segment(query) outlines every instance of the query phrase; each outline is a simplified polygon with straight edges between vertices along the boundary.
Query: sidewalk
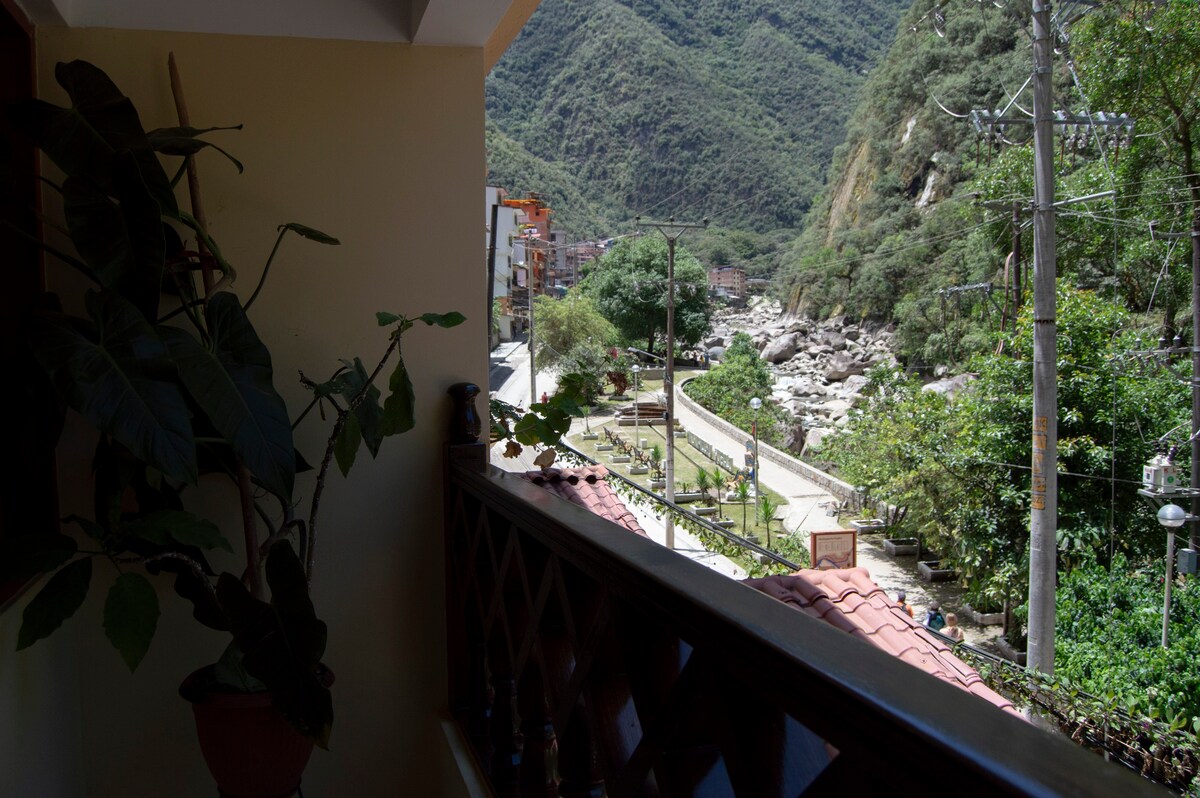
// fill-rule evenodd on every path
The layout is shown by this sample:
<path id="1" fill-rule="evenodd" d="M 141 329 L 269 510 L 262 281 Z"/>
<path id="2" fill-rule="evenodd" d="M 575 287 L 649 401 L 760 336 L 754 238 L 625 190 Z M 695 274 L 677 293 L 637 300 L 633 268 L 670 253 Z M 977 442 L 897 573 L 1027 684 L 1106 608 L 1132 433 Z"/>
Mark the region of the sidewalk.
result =
<path id="1" fill-rule="evenodd" d="M 857 565 L 867 569 L 872 579 L 893 599 L 899 590 L 907 591 L 908 600 L 919 616 L 934 599 L 941 603 L 943 611 L 957 611 L 961 604 L 962 591 L 955 583 L 927 583 L 916 572 L 916 557 L 893 558 L 883 552 L 882 543 L 860 537 L 857 546 Z M 839 500 L 827 491 L 793 472 L 764 459 L 760 464 L 759 483 L 784 496 L 788 504 L 784 506 L 784 529 L 793 534 L 843 528 L 835 514 Z M 710 425 L 705 418 L 686 407 L 678 399 L 678 388 L 675 406 L 676 417 L 684 428 L 695 432 L 715 447 L 734 457 L 740 463 L 746 440 L 737 440 Z M 959 614 L 959 622 L 971 643 L 978 644 L 999 636 L 1001 627 L 976 625 Z"/>

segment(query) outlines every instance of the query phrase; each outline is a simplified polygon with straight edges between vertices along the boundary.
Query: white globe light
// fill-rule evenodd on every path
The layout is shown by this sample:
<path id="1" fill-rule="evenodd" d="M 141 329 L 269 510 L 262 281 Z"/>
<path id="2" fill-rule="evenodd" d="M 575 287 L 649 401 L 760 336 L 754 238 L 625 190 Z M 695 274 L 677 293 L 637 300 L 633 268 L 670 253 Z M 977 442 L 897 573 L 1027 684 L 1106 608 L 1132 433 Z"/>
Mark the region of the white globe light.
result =
<path id="1" fill-rule="evenodd" d="M 637 373 L 641 371 L 642 370 L 640 366 L 641 365 L 635 364 L 631 366 L 631 370 L 635 373 Z"/>
<path id="2" fill-rule="evenodd" d="M 1176 528 L 1180 527 L 1185 523 L 1187 516 L 1185 511 L 1180 507 L 1172 503 L 1168 503 L 1159 509 L 1157 514 L 1157 518 L 1160 524 L 1169 528 Z"/>
<path id="3" fill-rule="evenodd" d="M 755 397 L 750 400 L 750 406 L 756 411 L 761 408 L 762 404 L 762 399 Z"/>

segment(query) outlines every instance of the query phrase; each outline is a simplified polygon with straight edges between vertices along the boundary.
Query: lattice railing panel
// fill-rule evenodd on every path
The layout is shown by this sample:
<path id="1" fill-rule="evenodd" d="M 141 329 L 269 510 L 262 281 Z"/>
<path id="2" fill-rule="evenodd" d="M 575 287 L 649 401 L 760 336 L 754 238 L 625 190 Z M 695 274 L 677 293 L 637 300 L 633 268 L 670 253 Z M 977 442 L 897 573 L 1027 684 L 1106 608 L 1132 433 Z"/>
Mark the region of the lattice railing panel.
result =
<path id="1" fill-rule="evenodd" d="M 1145 784 L 1107 767 L 1089 755 L 826 625 L 591 515 L 524 481 L 455 464 L 471 458 L 451 456 L 446 497 L 446 550 L 450 702 L 497 796 L 783 796 L 927 792 L 935 775 L 912 764 L 932 757 L 940 763 L 936 782 L 981 795 L 1099 793 L 1120 785 L 1124 794 L 1147 794 Z"/>

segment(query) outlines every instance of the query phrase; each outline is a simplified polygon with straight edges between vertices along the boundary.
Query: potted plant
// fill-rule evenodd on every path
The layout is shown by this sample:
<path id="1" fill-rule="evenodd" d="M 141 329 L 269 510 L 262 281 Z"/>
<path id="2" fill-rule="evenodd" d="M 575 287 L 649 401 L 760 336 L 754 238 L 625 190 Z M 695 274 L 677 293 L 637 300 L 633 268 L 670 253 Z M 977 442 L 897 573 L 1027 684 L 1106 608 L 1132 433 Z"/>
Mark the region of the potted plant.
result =
<path id="1" fill-rule="evenodd" d="M 320 244 L 337 245 L 337 239 L 301 224 L 282 224 L 258 285 L 245 303 L 226 289 L 236 272 L 196 215 L 181 208 L 159 156 L 191 157 L 210 145 L 199 137 L 216 129 L 181 127 L 145 131 L 131 101 L 95 65 L 79 61 L 57 65 L 55 76 L 72 101 L 70 109 L 35 100 L 9 109 L 13 124 L 32 138 L 65 177 L 43 181 L 61 195 L 70 247 L 38 241 L 50 255 L 85 278 L 84 295 L 67 301 L 68 313 L 49 294 L 27 333 L 35 355 L 50 377 L 59 407 L 74 409 L 100 433 L 94 460 L 94 515 L 63 519 L 74 533 L 33 538 L 0 553 L 0 562 L 17 575 L 51 574 L 25 608 L 17 646 L 23 648 L 52 633 L 85 602 L 95 562 L 120 572 L 104 600 L 104 631 L 131 671 L 136 670 L 155 636 L 160 605 L 150 577 L 172 578 L 175 592 L 191 603 L 198 623 L 230 634 L 229 644 L 213 664 L 189 676 L 180 691 L 194 703 L 202 748 L 223 794 L 246 796 L 287 794 L 294 790 L 314 744 L 326 747 L 332 726 L 331 673 L 321 665 L 327 632 L 308 595 L 315 559 L 320 498 L 331 463 L 347 475 L 362 444 L 375 456 L 384 438 L 413 427 L 413 390 L 400 349 L 402 335 L 418 322 L 449 327 L 462 322 L 462 314 L 376 315 L 389 332 L 386 351 L 370 371 L 359 358 L 344 361 L 327 381 L 301 380 L 314 397 L 294 423 L 275 388 L 271 356 L 247 317 L 286 235 L 293 233 Z M 217 575 L 208 561 L 209 552 L 234 548 L 211 520 L 193 510 L 195 485 L 211 479 L 229 480 L 242 518 L 240 569 Z M 334 416 L 305 516 L 293 491 L 296 472 L 310 468 L 293 447 L 292 429 L 316 406 Z M 231 714 L 239 719 L 232 728 L 208 733 L 208 722 Z M 390 361 L 387 399 L 375 382 Z M 287 763 L 292 771 L 272 774 L 271 767 Z M 242 761 L 216 761 L 232 753 Z"/>

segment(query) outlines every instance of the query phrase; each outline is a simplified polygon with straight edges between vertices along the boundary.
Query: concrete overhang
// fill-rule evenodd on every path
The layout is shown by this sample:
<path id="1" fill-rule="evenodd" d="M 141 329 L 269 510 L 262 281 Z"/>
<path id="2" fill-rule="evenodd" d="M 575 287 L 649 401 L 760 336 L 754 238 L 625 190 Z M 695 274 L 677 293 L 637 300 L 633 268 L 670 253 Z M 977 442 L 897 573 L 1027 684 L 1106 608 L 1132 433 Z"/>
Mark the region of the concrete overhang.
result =
<path id="1" fill-rule="evenodd" d="M 485 47 L 488 70 L 521 28 L 540 0 L 252 0 L 83 0 L 15 0 L 35 25 L 210 33 L 409 43 L 434 46 Z"/>

